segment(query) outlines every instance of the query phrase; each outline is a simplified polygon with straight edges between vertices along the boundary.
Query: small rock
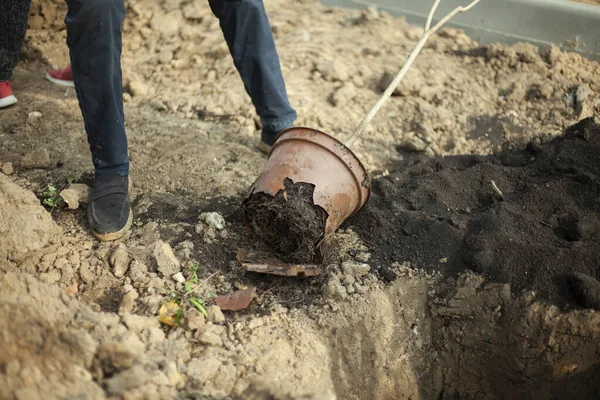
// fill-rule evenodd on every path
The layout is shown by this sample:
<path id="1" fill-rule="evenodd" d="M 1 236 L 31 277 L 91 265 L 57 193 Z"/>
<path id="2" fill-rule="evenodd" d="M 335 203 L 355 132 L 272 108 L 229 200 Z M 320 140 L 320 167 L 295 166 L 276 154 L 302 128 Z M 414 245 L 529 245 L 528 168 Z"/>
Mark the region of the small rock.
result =
<path id="1" fill-rule="evenodd" d="M 34 123 L 38 121 L 42 118 L 42 113 L 38 111 L 33 111 L 28 114 L 28 122 L 30 123 Z"/>
<path id="2" fill-rule="evenodd" d="M 343 82 L 348 80 L 350 76 L 349 70 L 342 60 L 338 58 L 334 58 L 336 59 L 321 62 L 316 66 L 316 70 L 321 73 L 322 77 L 326 80 L 331 81 L 339 81 Z"/>
<path id="3" fill-rule="evenodd" d="M 224 229 L 226 224 L 224 219 L 219 213 L 213 212 L 209 212 L 205 213 L 201 213 L 199 218 L 201 222 L 205 222 L 207 225 L 212 226 L 216 229 L 220 230 Z"/>
<path id="4" fill-rule="evenodd" d="M 342 263 L 342 269 L 344 273 L 353 277 L 358 278 L 364 276 L 369 273 L 370 267 L 368 264 L 352 262 L 351 260 L 346 262 Z"/>
<path id="5" fill-rule="evenodd" d="M 181 283 L 185 283 L 185 278 L 181 272 L 175 273 L 172 277 L 175 281 Z"/>
<path id="6" fill-rule="evenodd" d="M 204 314 L 197 310 L 193 309 L 186 313 L 185 318 L 186 324 L 188 329 L 193 331 L 194 330 L 200 330 L 204 328 L 206 324 L 206 320 Z"/>
<path id="7" fill-rule="evenodd" d="M 223 313 L 219 307 L 215 305 L 211 305 L 207 310 L 208 318 L 211 322 L 219 324 L 225 322 L 225 317 Z"/>
<path id="8" fill-rule="evenodd" d="M 130 94 L 134 97 L 142 97 L 147 95 L 149 91 L 148 87 L 144 82 L 140 81 L 133 81 L 129 83 L 129 90 Z"/>
<path id="9" fill-rule="evenodd" d="M 113 274 L 118 278 L 123 277 L 127 271 L 129 267 L 130 259 L 129 252 L 127 248 L 124 243 L 119 243 L 109 259 L 109 263 L 113 269 Z"/>
<path id="10" fill-rule="evenodd" d="M 74 210 L 78 208 L 80 203 L 84 204 L 88 204 L 90 200 L 92 191 L 91 188 L 84 184 L 71 184 L 67 189 L 63 190 L 60 194 L 60 196 L 64 201 L 67 205 L 69 209 Z"/>
<path id="11" fill-rule="evenodd" d="M 43 168 L 50 168 L 53 166 L 48 150 L 45 148 L 39 148 L 25 155 L 21 160 L 21 168 L 28 168 L 30 169 L 37 168 L 45 169 Z"/>
<path id="12" fill-rule="evenodd" d="M 14 172 L 14 168 L 12 163 L 11 162 L 7 162 L 0 165 L 0 171 L 6 175 L 12 175 Z"/>
<path id="13" fill-rule="evenodd" d="M 180 262 L 175 256 L 170 245 L 160 240 L 155 243 L 154 250 L 154 256 L 158 267 L 158 271 L 165 277 L 170 277 L 174 275 L 180 271 Z"/>

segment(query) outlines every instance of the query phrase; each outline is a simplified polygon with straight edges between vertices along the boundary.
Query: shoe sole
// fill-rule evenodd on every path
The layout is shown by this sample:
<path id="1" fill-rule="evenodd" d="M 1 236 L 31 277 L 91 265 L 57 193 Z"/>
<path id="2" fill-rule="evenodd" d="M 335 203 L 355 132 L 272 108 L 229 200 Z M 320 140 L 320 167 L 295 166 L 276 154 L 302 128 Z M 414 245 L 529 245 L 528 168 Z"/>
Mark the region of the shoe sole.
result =
<path id="1" fill-rule="evenodd" d="M 120 230 L 116 232 L 105 233 L 101 233 L 95 232 L 92 228 L 92 234 L 98 239 L 103 242 L 108 241 L 113 241 L 118 239 L 124 236 L 131 227 L 133 218 L 133 213 L 130 207 L 129 217 L 127 222 L 124 227 Z"/>
<path id="2" fill-rule="evenodd" d="M 5 108 L 13 105 L 17 103 L 18 102 L 15 96 L 13 95 L 9 96 L 8 96 L 2 99 L 0 99 L 0 108 Z"/>
<path id="3" fill-rule="evenodd" d="M 54 78 L 48 74 L 46 74 L 46 79 L 55 84 L 62 86 L 69 87 L 73 87 L 75 86 L 73 81 L 67 81 Z"/>

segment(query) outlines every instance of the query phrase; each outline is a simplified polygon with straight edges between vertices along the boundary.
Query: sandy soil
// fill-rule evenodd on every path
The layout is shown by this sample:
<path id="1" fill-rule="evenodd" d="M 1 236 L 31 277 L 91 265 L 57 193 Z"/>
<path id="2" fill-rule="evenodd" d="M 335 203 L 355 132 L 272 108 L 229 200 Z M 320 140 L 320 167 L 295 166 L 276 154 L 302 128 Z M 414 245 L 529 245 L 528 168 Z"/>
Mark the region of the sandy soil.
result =
<path id="1" fill-rule="evenodd" d="M 86 228 L 84 205 L 72 211 L 61 204 L 52 209 L 41 205 L 48 183 L 64 189 L 68 177 L 88 184 L 91 164 L 75 94 L 43 80 L 46 67 L 67 64 L 63 1 L 33 1 L 28 39 L 13 82 L 19 105 L 0 112 L 0 324 L 0 399 L 66 398 L 109 399 L 408 399 L 597 398 L 600 393 L 600 314 L 592 309 L 595 291 L 574 298 L 563 275 L 580 270 L 596 284 L 597 226 L 598 131 L 590 119 L 556 142 L 569 126 L 598 113 L 600 65 L 554 48 L 543 54 L 527 44 L 480 46 L 458 30 L 448 28 L 432 39 L 401 87 L 354 149 L 374 178 L 374 199 L 361 213 L 347 222 L 328 244 L 327 264 L 319 278 L 291 279 L 246 274 L 235 261 L 236 252 L 250 246 L 239 205 L 266 159 L 255 148 L 259 135 L 254 112 L 229 57 L 217 23 L 203 1 L 128 1 L 123 58 L 127 123 L 132 163 L 134 229 L 120 243 L 97 243 Z M 342 139 L 348 136 L 415 43 L 421 30 L 384 14 L 326 8 L 312 1 L 273 0 L 266 3 L 282 62 L 290 97 L 300 116 L 299 124 L 326 131 Z M 251 286 L 257 287 L 257 297 L 247 310 L 222 313 L 209 299 Z M 193 294 L 208 303 L 208 319 L 186 300 L 187 286 L 171 277 L 179 271 L 190 283 L 196 271 L 200 284 Z M 181 296 L 181 326 L 170 327 L 157 321 L 162 304 Z M 492 178 L 504 194 L 501 200 L 490 186 Z M 218 212 L 225 224 L 208 217 L 203 212 Z"/>

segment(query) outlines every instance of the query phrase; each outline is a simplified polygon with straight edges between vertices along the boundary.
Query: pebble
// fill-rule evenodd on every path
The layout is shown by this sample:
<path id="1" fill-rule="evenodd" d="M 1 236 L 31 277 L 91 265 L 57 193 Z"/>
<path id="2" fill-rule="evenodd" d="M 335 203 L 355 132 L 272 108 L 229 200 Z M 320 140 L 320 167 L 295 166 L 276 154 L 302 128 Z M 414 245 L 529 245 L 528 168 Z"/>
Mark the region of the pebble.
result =
<path id="1" fill-rule="evenodd" d="M 178 272 L 172 276 L 173 280 L 174 280 L 179 283 L 185 283 L 185 278 L 181 272 Z"/>
<path id="2" fill-rule="evenodd" d="M 35 122 L 36 122 L 42 118 L 42 113 L 38 111 L 33 111 L 28 114 L 28 122 L 32 123 Z"/>

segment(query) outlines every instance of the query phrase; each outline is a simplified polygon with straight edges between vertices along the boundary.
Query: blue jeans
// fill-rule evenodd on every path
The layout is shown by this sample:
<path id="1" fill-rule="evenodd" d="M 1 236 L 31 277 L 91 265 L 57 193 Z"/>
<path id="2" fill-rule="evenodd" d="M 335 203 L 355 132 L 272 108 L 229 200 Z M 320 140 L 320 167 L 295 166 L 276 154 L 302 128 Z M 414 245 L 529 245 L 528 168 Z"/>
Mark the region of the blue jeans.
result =
<path id="1" fill-rule="evenodd" d="M 67 27 L 67 42 L 70 52 L 76 90 L 84 121 L 96 174 L 116 173 L 127 176 L 129 169 L 128 147 L 124 124 L 121 67 L 120 62 L 122 46 L 121 26 L 125 16 L 124 0 L 67 0 L 69 10 L 65 20 Z M 270 26 L 262 0 L 209 0 L 210 7 L 218 19 L 235 64 L 267 135 L 275 133 L 293 124 L 298 115 L 289 103 L 277 53 Z"/>

